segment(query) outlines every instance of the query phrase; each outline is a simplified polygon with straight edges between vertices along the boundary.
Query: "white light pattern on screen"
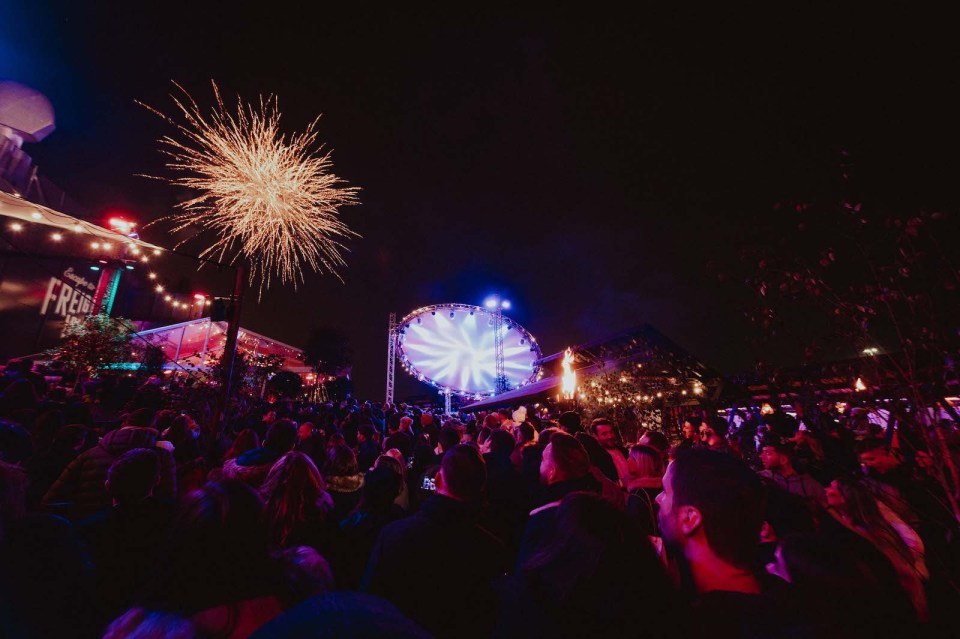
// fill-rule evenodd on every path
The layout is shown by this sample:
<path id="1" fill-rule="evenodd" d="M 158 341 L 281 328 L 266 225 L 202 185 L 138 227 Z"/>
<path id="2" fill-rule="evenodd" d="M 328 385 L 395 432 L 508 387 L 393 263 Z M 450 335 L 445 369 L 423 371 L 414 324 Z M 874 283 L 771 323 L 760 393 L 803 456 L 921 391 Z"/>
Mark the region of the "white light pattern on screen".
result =
<path id="1" fill-rule="evenodd" d="M 425 379 L 441 386 L 469 393 L 491 393 L 495 386 L 495 368 L 494 335 L 490 314 L 478 308 L 473 314 L 464 310 L 457 310 L 451 319 L 449 309 L 438 307 L 435 311 L 422 313 L 403 326 L 400 341 L 403 357 L 408 361 L 414 375 L 421 374 Z M 529 335 L 511 323 L 512 328 L 502 327 L 504 338 L 504 363 L 505 375 L 511 388 L 530 381 L 534 373 L 534 361 L 539 358 L 539 352 L 534 348 Z"/>

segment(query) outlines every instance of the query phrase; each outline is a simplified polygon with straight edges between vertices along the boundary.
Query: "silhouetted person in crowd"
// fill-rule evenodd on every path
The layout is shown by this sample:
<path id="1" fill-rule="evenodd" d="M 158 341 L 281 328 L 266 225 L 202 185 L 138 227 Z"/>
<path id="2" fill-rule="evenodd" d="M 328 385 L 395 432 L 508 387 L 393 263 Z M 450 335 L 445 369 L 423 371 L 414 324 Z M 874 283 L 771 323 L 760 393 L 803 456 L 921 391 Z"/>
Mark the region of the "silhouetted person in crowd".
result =
<path id="1" fill-rule="evenodd" d="M 174 415 L 168 428 L 160 431 L 163 441 L 169 442 L 173 447 L 172 454 L 176 463 L 178 493 L 182 495 L 197 488 L 203 483 L 206 473 L 205 463 L 202 457 L 198 443 L 199 429 L 195 422 L 186 414 Z"/>
<path id="2" fill-rule="evenodd" d="M 630 449 L 628 464 L 630 476 L 627 486 L 628 492 L 626 506 L 626 512 L 634 521 L 643 534 L 659 536 L 657 517 L 658 508 L 656 499 L 663 489 L 663 476 L 665 468 L 663 459 L 657 449 L 639 444 Z"/>
<path id="3" fill-rule="evenodd" d="M 837 477 L 826 490 L 826 498 L 829 512 L 837 522 L 869 542 L 890 562 L 896 572 L 901 586 L 909 596 L 919 620 L 928 620 L 928 606 L 923 583 L 930 577 L 924 557 L 924 547 L 919 535 L 892 511 L 877 500 L 863 481 Z"/>
<path id="4" fill-rule="evenodd" d="M 511 459 L 515 446 L 514 437 L 504 430 L 499 429 L 492 432 L 490 438 L 490 452 L 483 455 L 487 469 L 487 485 L 488 507 L 483 522 L 488 529 L 505 543 L 511 555 L 516 552 L 526 521 L 529 505 L 525 482 Z"/>
<path id="5" fill-rule="evenodd" d="M 835 544 L 830 539 L 811 533 L 795 533 L 786 536 L 780 541 L 768 570 L 790 584 L 790 600 L 796 608 L 810 612 L 808 634 L 813 637 L 834 637 L 846 639 L 864 639 L 905 637 L 914 636 L 917 631 L 916 624 L 912 622 L 913 611 L 903 592 L 893 583 L 880 579 L 858 556 Z"/>
<path id="6" fill-rule="evenodd" d="M 601 494 L 612 503 L 621 508 L 625 505 L 623 488 L 620 483 L 617 469 L 609 452 L 603 448 L 595 436 L 587 432 L 580 432 L 575 435 L 576 440 L 581 443 L 588 455 L 591 465 L 591 472 L 595 479 L 601 485 Z"/>
<path id="7" fill-rule="evenodd" d="M 356 456 L 352 449 L 345 445 L 338 445 L 330 449 L 326 466 L 323 471 L 323 477 L 327 485 L 327 490 L 333 500 L 334 506 L 331 516 L 332 521 L 339 521 L 351 513 L 358 504 L 360 500 L 364 477 L 358 466 Z"/>
<path id="8" fill-rule="evenodd" d="M 367 563 L 381 530 L 388 524 L 402 517 L 403 513 L 393 502 L 401 491 L 402 475 L 387 464 L 377 466 L 366 475 L 359 505 L 355 511 L 339 522 L 339 533 L 337 537 L 336 552 L 331 555 L 331 560 L 334 564 L 335 574 L 339 587 L 345 589 L 358 589 Z"/>
<path id="9" fill-rule="evenodd" d="M 156 553 L 166 539 L 167 527 L 174 511 L 174 504 L 156 499 L 153 494 L 160 481 L 160 468 L 159 455 L 157 449 L 132 449 L 119 457 L 110 465 L 105 487 L 113 502 L 111 507 L 78 523 L 78 530 L 87 543 L 97 569 L 98 595 L 107 619 L 114 618 L 129 606 L 133 594 L 143 585 L 156 558 Z"/>
<path id="10" fill-rule="evenodd" d="M 540 506 L 531 511 L 521 540 L 518 563 L 521 564 L 541 547 L 555 530 L 557 511 L 561 498 L 572 492 L 583 491 L 597 493 L 601 493 L 601 485 L 592 474 L 589 456 L 581 443 L 575 438 L 561 431 L 552 433 L 548 444 L 544 450 L 540 467 L 540 481 L 543 488 L 539 496 Z"/>
<path id="11" fill-rule="evenodd" d="M 651 447 L 658 451 L 663 460 L 667 460 L 669 450 L 670 446 L 666 436 L 662 432 L 650 430 L 643 434 L 639 440 L 638 444 Z"/>
<path id="12" fill-rule="evenodd" d="M 675 612 L 674 591 L 656 554 L 646 538 L 623 513 L 607 501 L 592 493 L 573 492 L 563 498 L 558 508 L 556 532 L 550 541 L 522 564 L 516 576 L 503 579 L 497 584 L 501 602 L 499 617 L 492 636 L 498 638 L 550 637 L 557 638 L 577 637 L 618 638 L 635 635 L 646 637 L 676 636 L 676 630 L 671 626 Z"/>
<path id="13" fill-rule="evenodd" d="M 280 458 L 270 470 L 259 492 L 264 504 L 264 515 L 271 544 L 278 548 L 306 545 L 313 547 L 323 554 L 329 550 L 335 522 L 332 518 L 334 503 L 326 488 L 324 481 L 312 460 L 304 453 L 292 451 Z"/>
<path id="14" fill-rule="evenodd" d="M 111 505 L 111 499 L 105 488 L 108 471 L 114 460 L 127 451 L 137 448 L 155 448 L 158 436 L 157 431 L 150 427 L 154 413 L 148 409 L 140 409 L 127 416 L 122 427 L 105 435 L 98 444 L 82 453 L 71 462 L 43 498 L 44 505 L 65 504 L 66 511 L 73 517 L 79 519 L 103 510 Z M 159 498 L 174 501 L 177 496 L 175 460 L 168 451 L 156 448 L 160 466 L 160 480 L 155 493 Z"/>
<path id="15" fill-rule="evenodd" d="M 623 446 L 619 430 L 611 420 L 604 418 L 597 418 L 592 421 L 591 429 L 597 440 L 610 457 L 615 469 L 615 476 L 609 478 L 613 481 L 619 481 L 621 486 L 626 487 L 630 479 L 627 461 L 627 449 Z"/>
<path id="16" fill-rule="evenodd" d="M 248 428 L 238 433 L 231 446 L 224 456 L 224 462 L 235 459 L 242 454 L 248 451 L 259 447 L 260 443 L 259 438 L 255 430 Z"/>
<path id="17" fill-rule="evenodd" d="M 364 472 L 371 468 L 381 453 L 380 448 L 374 438 L 374 427 L 368 424 L 363 424 L 358 429 L 358 445 L 357 460 L 359 469 Z"/>
<path id="18" fill-rule="evenodd" d="M 150 579 L 137 599 L 138 608 L 175 614 L 188 619 L 197 627 L 200 636 L 245 637 L 282 611 L 290 602 L 290 592 L 284 577 L 283 566 L 269 554 L 267 526 L 262 517 L 262 503 L 253 489 L 243 481 L 228 480 L 209 483 L 183 500 L 174 519 L 166 542 L 162 547 Z"/>
<path id="19" fill-rule="evenodd" d="M 478 451 L 470 445 L 458 445 L 446 453 L 435 479 L 436 493 L 426 500 L 415 515 L 392 523 L 383 529 L 372 552 L 363 582 L 364 591 L 389 599 L 412 619 L 439 637 L 475 637 L 488 635 L 491 621 L 488 617 L 493 605 L 490 580 L 503 571 L 505 561 L 502 543 L 479 526 L 481 502 L 486 481 L 486 467 Z"/>
<path id="20" fill-rule="evenodd" d="M 759 474 L 785 490 L 803 498 L 814 501 L 820 504 L 825 504 L 825 496 L 824 487 L 810 475 L 798 473 L 793 467 L 793 445 L 777 437 L 769 437 L 763 442 L 760 454 L 760 459 L 764 468 Z"/>
<path id="21" fill-rule="evenodd" d="M 270 424 L 262 447 L 249 450 L 236 458 L 225 462 L 222 471 L 224 479 L 237 479 L 243 481 L 256 489 L 260 487 L 275 462 L 285 454 L 293 449 L 297 440 L 297 426 L 291 420 L 281 419 Z"/>
<path id="22" fill-rule="evenodd" d="M 27 514 L 4 530 L 0 544 L 0 635 L 11 638 L 56 637 L 71 637 L 90 638 L 97 637 L 102 627 L 97 613 L 93 564 L 85 550 L 74 527 L 65 518 L 41 514 Z"/>
<path id="23" fill-rule="evenodd" d="M 679 450 L 676 458 L 669 466 L 664 477 L 664 491 L 658 496 L 660 529 L 667 547 L 678 555 L 694 597 L 691 610 L 685 618 L 689 625 L 690 636 L 743 637 L 790 637 L 796 623 L 781 602 L 763 592 L 756 570 L 757 549 L 763 516 L 763 491 L 760 478 L 747 466 L 729 454 L 701 448 Z"/>
<path id="24" fill-rule="evenodd" d="M 557 421 L 559 425 L 567 434 L 574 435 L 583 431 L 581 417 L 576 411 L 568 411 L 563 413 L 558 417 Z"/>

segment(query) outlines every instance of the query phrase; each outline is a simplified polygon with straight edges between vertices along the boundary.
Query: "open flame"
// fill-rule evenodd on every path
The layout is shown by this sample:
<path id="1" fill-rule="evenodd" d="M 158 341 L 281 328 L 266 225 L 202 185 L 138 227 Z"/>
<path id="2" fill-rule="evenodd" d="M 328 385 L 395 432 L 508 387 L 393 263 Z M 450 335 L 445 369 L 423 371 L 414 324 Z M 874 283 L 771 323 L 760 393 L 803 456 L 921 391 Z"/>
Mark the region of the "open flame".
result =
<path id="1" fill-rule="evenodd" d="M 573 398 L 576 392 L 577 384 L 576 373 L 572 370 L 572 366 L 574 358 L 572 349 L 568 347 L 565 351 L 562 362 L 563 373 L 562 374 L 562 383 L 561 388 L 564 399 L 569 400 Z"/>

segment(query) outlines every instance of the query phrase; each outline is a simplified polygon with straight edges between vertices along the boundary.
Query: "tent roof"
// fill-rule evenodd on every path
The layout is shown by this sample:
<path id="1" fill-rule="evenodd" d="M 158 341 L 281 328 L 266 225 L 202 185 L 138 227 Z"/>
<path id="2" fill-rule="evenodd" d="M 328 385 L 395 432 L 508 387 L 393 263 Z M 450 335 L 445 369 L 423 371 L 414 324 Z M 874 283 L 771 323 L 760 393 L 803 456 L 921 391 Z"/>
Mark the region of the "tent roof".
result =
<path id="1" fill-rule="evenodd" d="M 226 342 L 227 322 L 211 322 L 210 318 L 201 318 L 193 320 L 144 330 L 135 334 L 134 338 L 145 341 L 162 348 L 166 357 L 180 366 L 191 368 L 204 368 L 209 366 L 209 355 L 218 355 L 223 351 Z M 238 348 L 249 353 L 275 355 L 282 358 L 282 370 L 294 372 L 309 372 L 310 368 L 303 363 L 303 350 L 241 327 L 238 334 Z"/>
<path id="2" fill-rule="evenodd" d="M 87 221 L 29 201 L 12 194 L 0 191 L 0 216 L 53 227 L 66 231 L 89 235 L 101 239 L 132 244 L 143 250 L 167 250 L 162 247 L 122 235 Z"/>
<path id="3" fill-rule="evenodd" d="M 521 402 L 543 394 L 547 394 L 559 388 L 561 383 L 561 377 L 552 376 L 528 384 L 520 388 L 486 398 L 466 406 L 461 409 L 467 411 L 512 404 Z"/>

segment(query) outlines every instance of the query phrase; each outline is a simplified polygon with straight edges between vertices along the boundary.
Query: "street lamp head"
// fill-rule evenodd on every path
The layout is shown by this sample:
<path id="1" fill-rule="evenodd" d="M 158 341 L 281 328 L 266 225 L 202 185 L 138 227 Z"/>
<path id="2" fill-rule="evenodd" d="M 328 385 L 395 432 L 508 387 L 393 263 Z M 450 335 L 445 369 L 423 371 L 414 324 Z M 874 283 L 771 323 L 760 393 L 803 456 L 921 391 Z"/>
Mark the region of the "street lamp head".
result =
<path id="1" fill-rule="evenodd" d="M 509 309 L 511 308 L 511 304 L 509 300 L 503 300 L 501 303 L 501 308 L 505 309 Z"/>
<path id="2" fill-rule="evenodd" d="M 497 307 L 499 301 L 496 297 L 491 297 L 486 299 L 484 304 L 486 308 L 493 309 Z"/>

